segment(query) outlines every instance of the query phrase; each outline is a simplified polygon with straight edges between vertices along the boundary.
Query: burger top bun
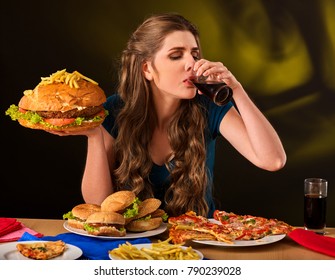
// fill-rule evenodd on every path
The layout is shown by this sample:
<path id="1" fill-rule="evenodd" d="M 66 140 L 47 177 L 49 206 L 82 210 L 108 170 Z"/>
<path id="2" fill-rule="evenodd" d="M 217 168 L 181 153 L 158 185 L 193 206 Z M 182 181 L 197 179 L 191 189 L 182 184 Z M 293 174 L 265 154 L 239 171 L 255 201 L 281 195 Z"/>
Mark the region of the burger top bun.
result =
<path id="1" fill-rule="evenodd" d="M 133 218 L 138 219 L 139 219 L 149 214 L 154 212 L 160 207 L 161 203 L 162 202 L 158 199 L 154 198 L 147 198 L 149 199 L 145 199 L 139 206 L 139 211 L 138 215 Z"/>
<path id="2" fill-rule="evenodd" d="M 87 218 L 86 223 L 91 224 L 96 224 L 94 223 L 103 224 L 113 224 L 124 225 L 125 223 L 125 219 L 121 214 L 113 212 L 99 211 L 101 212 L 96 212 L 92 214 Z"/>
<path id="3" fill-rule="evenodd" d="M 53 74 L 47 78 L 42 78 L 42 82 L 37 85 L 34 90 L 28 90 L 24 91 L 24 95 L 19 102 L 19 107 L 31 111 L 66 111 L 74 109 L 79 109 L 87 107 L 98 106 L 102 104 L 107 100 L 104 92 L 96 82 L 84 76 L 78 72 L 67 73 L 64 69 Z"/>
<path id="4" fill-rule="evenodd" d="M 118 191 L 108 196 L 101 204 L 101 210 L 104 211 L 118 212 L 128 207 L 135 200 L 136 196 L 134 192 L 125 190 L 123 191 Z"/>
<path id="5" fill-rule="evenodd" d="M 93 204 L 88 204 L 83 203 L 85 204 L 80 204 L 75 206 L 72 210 L 72 214 L 76 217 L 82 220 L 86 220 L 90 215 L 101 210 L 101 208 L 99 205 Z"/>

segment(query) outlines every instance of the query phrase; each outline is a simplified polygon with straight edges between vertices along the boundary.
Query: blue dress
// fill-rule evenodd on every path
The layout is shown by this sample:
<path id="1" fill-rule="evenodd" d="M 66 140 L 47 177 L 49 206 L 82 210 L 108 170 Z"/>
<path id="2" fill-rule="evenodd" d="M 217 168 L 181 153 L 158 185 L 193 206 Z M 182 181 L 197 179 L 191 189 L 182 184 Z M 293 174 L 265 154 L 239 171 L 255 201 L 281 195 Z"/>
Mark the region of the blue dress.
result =
<path id="1" fill-rule="evenodd" d="M 207 154 L 206 157 L 206 166 L 208 170 L 209 186 L 207 186 L 206 194 L 206 198 L 209 208 L 208 217 L 212 217 L 215 209 L 215 206 L 212 193 L 213 177 L 215 157 L 215 152 L 216 138 L 220 133 L 219 128 L 221 121 L 230 108 L 234 105 L 231 101 L 226 105 L 222 106 L 218 106 L 205 96 L 201 95 L 196 96 L 206 109 L 208 113 L 207 133 L 205 133 L 206 147 Z M 149 175 L 149 179 L 152 184 L 155 197 L 159 199 L 164 203 L 164 194 L 170 183 L 169 180 L 169 172 L 165 165 L 160 166 L 154 163 L 152 169 Z M 104 104 L 104 108 L 109 111 L 109 115 L 105 119 L 103 123 L 104 128 L 115 138 L 117 137 L 118 129 L 115 124 L 116 117 L 119 111 L 123 107 L 123 102 L 118 94 L 115 94 L 108 97 L 107 100 Z M 173 159 L 171 163 L 173 165 Z"/>

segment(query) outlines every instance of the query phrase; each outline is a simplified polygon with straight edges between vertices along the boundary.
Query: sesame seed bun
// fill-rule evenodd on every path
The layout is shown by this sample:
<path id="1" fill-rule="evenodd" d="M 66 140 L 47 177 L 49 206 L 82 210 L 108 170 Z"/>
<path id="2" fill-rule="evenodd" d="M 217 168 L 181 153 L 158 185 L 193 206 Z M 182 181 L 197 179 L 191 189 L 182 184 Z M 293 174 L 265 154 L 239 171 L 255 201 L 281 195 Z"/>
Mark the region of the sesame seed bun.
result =
<path id="1" fill-rule="evenodd" d="M 30 111 L 66 111 L 86 107 L 98 106 L 106 101 L 106 97 L 104 91 L 97 85 L 83 79 L 78 80 L 78 88 L 72 87 L 65 83 L 54 83 L 43 85 L 37 85 L 33 91 L 26 91 L 24 96 L 21 99 L 19 103 L 19 107 Z"/>
<path id="2" fill-rule="evenodd" d="M 98 211 L 100 212 L 96 212 L 87 217 L 86 223 L 91 224 L 96 224 L 94 223 L 101 224 L 113 224 L 124 225 L 125 223 L 125 219 L 121 214 L 114 212 Z"/>
<path id="3" fill-rule="evenodd" d="M 119 191 L 115 192 L 107 197 L 102 203 L 101 206 L 101 210 L 104 211 L 119 212 L 125 209 L 132 204 L 136 197 L 135 193 L 131 191 L 123 190 L 125 191 Z"/>
<path id="4" fill-rule="evenodd" d="M 67 223 L 69 227 L 80 229 L 84 229 L 84 224 L 87 218 L 92 214 L 101 210 L 100 206 L 95 204 L 87 204 L 83 203 L 85 204 L 80 204 L 75 206 L 71 211 L 74 218 L 68 219 Z"/>

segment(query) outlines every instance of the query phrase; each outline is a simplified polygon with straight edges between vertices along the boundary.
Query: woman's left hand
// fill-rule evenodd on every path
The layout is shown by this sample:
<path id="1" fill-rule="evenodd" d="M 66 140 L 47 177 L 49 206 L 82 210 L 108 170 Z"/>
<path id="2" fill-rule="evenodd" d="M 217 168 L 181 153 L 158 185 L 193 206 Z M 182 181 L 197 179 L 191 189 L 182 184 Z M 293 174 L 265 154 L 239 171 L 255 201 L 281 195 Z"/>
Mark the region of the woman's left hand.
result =
<path id="1" fill-rule="evenodd" d="M 223 63 L 219 62 L 213 62 L 203 59 L 201 59 L 195 63 L 193 69 L 197 76 L 208 76 L 213 79 L 220 81 L 223 81 L 229 86 L 233 89 L 240 85 L 240 84 L 235 77 L 227 68 Z"/>
<path id="2" fill-rule="evenodd" d="M 55 130 L 51 131 L 47 131 L 48 133 L 60 136 L 86 136 L 88 137 L 95 134 L 99 132 L 101 128 L 101 125 L 97 126 L 99 127 L 89 128 L 86 130 L 81 130 L 75 131 L 77 130 L 71 131 L 60 131 L 62 130 L 57 131 Z"/>

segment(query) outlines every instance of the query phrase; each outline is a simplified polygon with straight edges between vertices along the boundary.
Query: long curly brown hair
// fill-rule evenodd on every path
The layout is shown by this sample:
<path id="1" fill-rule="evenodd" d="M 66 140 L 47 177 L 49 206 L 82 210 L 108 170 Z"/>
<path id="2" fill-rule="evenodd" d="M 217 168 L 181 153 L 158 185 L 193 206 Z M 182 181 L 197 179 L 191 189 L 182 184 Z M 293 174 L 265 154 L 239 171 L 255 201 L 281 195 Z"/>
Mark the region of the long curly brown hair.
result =
<path id="1" fill-rule="evenodd" d="M 197 28 L 182 16 L 175 14 L 162 14 L 149 17 L 131 36 L 121 58 L 120 82 L 118 91 L 125 105 L 116 119 L 119 131 L 115 143 L 116 166 L 114 172 L 114 181 L 117 189 L 130 188 L 141 198 L 153 196 L 152 186 L 148 177 L 153 165 L 148 149 L 157 120 L 156 112 L 153 105 L 151 88 L 142 71 L 142 66 L 144 62 L 153 60 L 154 55 L 162 46 L 164 38 L 174 31 L 189 31 L 193 34 L 200 50 L 199 35 Z M 205 199 L 205 195 L 208 182 L 206 164 L 206 152 L 204 134 L 206 120 L 203 107 L 194 99 L 189 100 L 182 100 L 179 109 L 175 112 L 168 129 L 168 137 L 173 153 L 165 162 L 170 172 L 170 185 L 166 192 L 164 199 L 166 204 L 165 209 L 169 215 L 176 216 L 190 210 L 196 211 L 199 215 L 207 215 L 208 207 Z M 173 163 L 171 168 L 171 157 Z"/>

